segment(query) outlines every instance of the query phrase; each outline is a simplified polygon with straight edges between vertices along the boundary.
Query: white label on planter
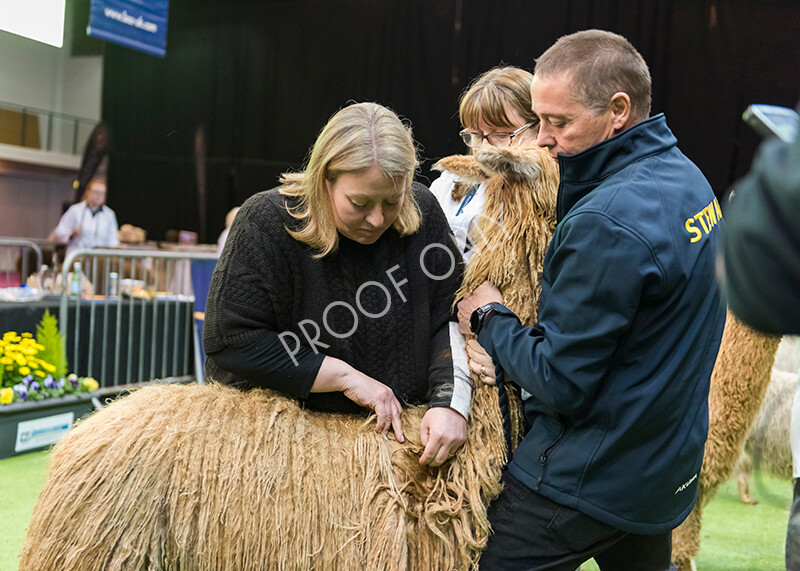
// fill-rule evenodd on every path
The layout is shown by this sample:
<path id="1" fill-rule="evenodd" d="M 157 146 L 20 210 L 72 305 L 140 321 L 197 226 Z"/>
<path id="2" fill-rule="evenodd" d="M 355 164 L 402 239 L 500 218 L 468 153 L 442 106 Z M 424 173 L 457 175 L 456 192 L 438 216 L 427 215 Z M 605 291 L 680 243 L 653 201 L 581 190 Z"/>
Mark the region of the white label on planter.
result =
<path id="1" fill-rule="evenodd" d="M 46 446 L 54 443 L 61 439 L 70 429 L 74 421 L 74 413 L 70 412 L 21 422 L 18 423 L 15 452 Z"/>

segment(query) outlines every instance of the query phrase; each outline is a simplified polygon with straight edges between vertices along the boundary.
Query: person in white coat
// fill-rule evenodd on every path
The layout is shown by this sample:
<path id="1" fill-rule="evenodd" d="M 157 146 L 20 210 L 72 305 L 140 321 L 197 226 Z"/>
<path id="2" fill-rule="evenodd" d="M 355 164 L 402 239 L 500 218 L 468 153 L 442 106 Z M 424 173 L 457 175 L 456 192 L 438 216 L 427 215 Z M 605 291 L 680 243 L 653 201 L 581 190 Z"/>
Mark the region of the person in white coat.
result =
<path id="1" fill-rule="evenodd" d="M 66 254 L 77 248 L 112 247 L 119 247 L 117 218 L 113 210 L 105 205 L 106 195 L 106 183 L 104 179 L 95 178 L 89 182 L 82 201 L 71 206 L 62 216 L 52 235 L 54 241 L 67 245 Z"/>
<path id="2" fill-rule="evenodd" d="M 528 71 L 512 66 L 500 66 L 483 73 L 472 82 L 460 99 L 459 116 L 463 129 L 460 136 L 469 149 L 477 149 L 485 144 L 501 147 L 535 141 L 538 130 L 538 117 L 532 112 L 530 88 L 533 77 Z M 485 200 L 485 183 L 478 185 L 470 185 L 459 182 L 454 174 L 446 171 L 429 186 L 445 213 L 465 262 L 470 261 L 472 246 L 470 234 L 482 210 Z"/>

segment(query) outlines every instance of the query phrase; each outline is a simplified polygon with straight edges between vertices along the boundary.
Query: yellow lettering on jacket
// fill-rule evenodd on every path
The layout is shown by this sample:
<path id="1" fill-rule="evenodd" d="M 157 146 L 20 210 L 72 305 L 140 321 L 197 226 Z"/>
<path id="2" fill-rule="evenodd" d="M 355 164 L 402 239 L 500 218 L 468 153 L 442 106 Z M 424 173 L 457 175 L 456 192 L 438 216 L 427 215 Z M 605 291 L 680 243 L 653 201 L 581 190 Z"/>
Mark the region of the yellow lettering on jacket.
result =
<path id="1" fill-rule="evenodd" d="M 703 237 L 709 234 L 722 218 L 721 210 L 716 198 L 699 212 L 685 221 L 685 229 L 690 235 L 690 242 L 693 243 L 700 241 Z M 703 230 L 697 226 L 698 222 Z"/>
<path id="2" fill-rule="evenodd" d="M 705 208 L 704 210 L 695 215 L 694 218 L 695 220 L 699 221 L 703 228 L 703 229 L 707 235 L 710 231 L 709 225 L 706 223 L 705 216 Z"/>
<path id="3" fill-rule="evenodd" d="M 687 232 L 695 234 L 690 241 L 692 243 L 699 241 L 703 235 L 698 228 L 693 225 L 694 218 L 690 218 L 686 220 L 685 227 Z"/>
<path id="4" fill-rule="evenodd" d="M 709 221 L 709 226 L 712 227 L 717 224 L 717 219 L 713 203 L 711 203 L 707 208 L 706 206 L 705 212 L 707 213 L 707 217 Z"/>

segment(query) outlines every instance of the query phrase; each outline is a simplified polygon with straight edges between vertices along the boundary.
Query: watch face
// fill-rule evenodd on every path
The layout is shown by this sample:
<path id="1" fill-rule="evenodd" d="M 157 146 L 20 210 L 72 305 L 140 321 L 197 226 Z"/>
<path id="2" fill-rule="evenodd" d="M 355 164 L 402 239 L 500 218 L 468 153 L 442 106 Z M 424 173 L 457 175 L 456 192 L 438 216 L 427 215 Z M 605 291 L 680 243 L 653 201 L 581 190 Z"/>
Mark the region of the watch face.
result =
<path id="1" fill-rule="evenodd" d="M 480 321 L 481 313 L 481 308 L 478 308 L 471 314 L 470 319 L 470 328 L 473 333 L 477 333 L 478 328 Z"/>

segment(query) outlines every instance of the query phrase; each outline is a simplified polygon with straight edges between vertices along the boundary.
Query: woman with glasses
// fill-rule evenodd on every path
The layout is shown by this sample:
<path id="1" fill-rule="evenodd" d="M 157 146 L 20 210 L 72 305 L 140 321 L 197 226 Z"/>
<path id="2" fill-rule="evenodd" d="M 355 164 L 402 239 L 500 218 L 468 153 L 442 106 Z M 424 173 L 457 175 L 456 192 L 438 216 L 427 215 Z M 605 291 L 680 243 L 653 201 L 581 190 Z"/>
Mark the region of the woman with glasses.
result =
<path id="1" fill-rule="evenodd" d="M 539 120 L 531 110 L 530 85 L 534 77 L 528 71 L 512 66 L 500 66 L 487 71 L 472 82 L 461 98 L 459 108 L 459 118 L 464 129 L 460 132 L 461 138 L 469 149 L 477 149 L 484 145 L 500 147 L 535 141 Z M 445 213 L 465 262 L 469 262 L 472 247 L 469 234 L 485 203 L 485 184 L 470 185 L 459 182 L 454 174 L 445 171 L 430 187 Z"/>

